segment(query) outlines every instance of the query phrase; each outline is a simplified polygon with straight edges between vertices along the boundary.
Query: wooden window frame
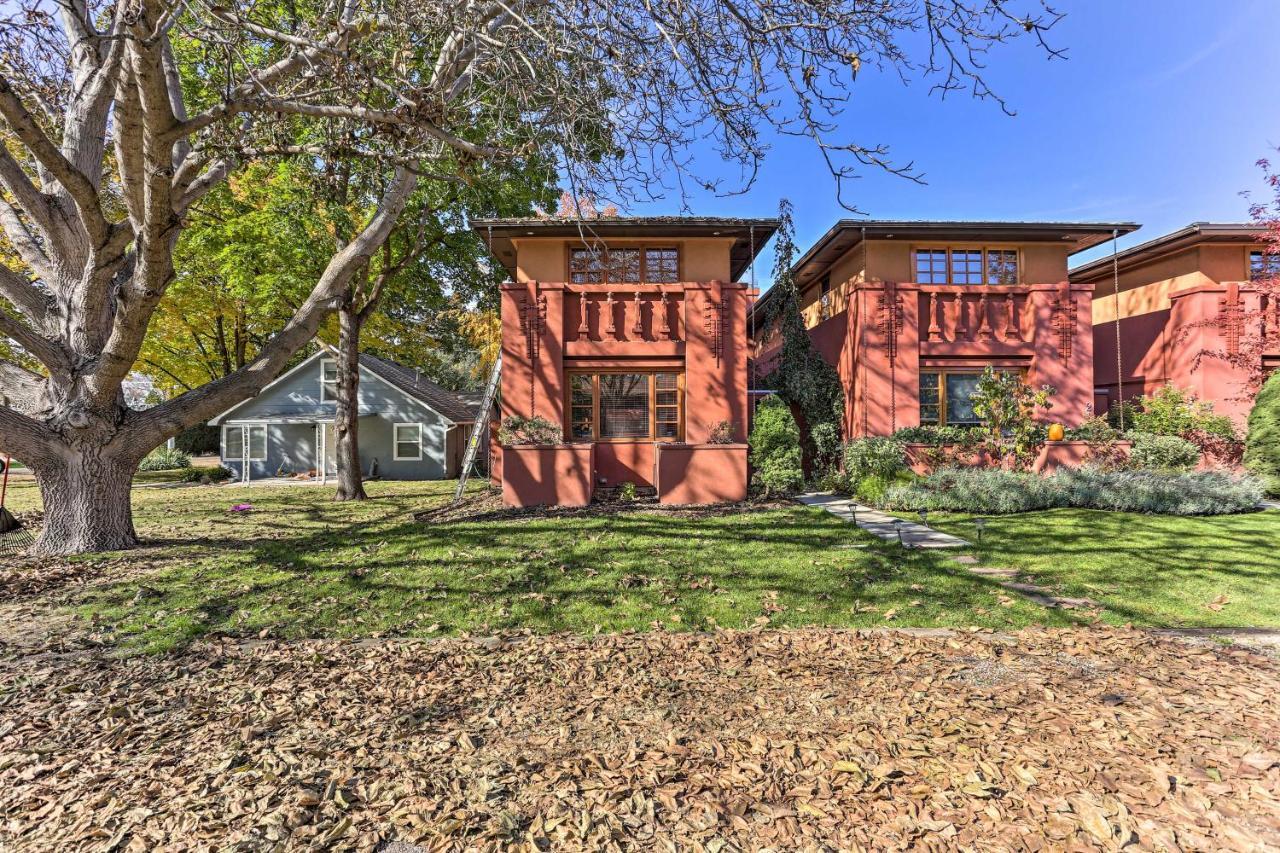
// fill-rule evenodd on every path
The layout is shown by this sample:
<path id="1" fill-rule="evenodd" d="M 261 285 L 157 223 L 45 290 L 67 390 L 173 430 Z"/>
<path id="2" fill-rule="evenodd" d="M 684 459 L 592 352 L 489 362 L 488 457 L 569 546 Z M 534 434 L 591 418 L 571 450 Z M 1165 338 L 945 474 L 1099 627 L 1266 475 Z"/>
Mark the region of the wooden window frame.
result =
<path id="1" fill-rule="evenodd" d="M 563 432 L 566 442 L 635 443 L 683 443 L 685 436 L 686 408 L 685 372 L 683 368 L 621 368 L 573 369 L 566 372 L 564 410 L 566 414 Z M 648 432 L 647 436 L 621 437 L 600 437 L 600 404 L 601 400 L 599 377 L 603 375 L 629 375 L 648 376 Z M 656 374 L 674 373 L 677 378 L 677 435 L 673 437 L 657 437 L 657 400 Z M 577 376 L 591 376 L 592 408 L 590 437 L 573 436 L 573 378 Z"/>
<path id="2" fill-rule="evenodd" d="M 938 407 L 939 413 L 937 423 L 927 424 L 921 419 L 921 426 L 956 426 L 973 427 L 980 426 L 979 422 L 955 424 L 949 424 L 947 417 L 948 407 L 946 389 L 946 376 L 953 375 L 980 376 L 985 372 L 985 368 L 932 368 L 920 367 L 917 376 L 917 389 L 916 398 L 918 403 L 922 396 L 921 391 L 923 386 L 918 377 L 928 374 L 937 375 Z M 996 367 L 996 371 L 1003 373 L 1017 372 L 1025 382 L 1026 369 L 1021 367 L 1000 368 Z"/>
<path id="3" fill-rule="evenodd" d="M 392 442 L 393 446 L 393 461 L 421 461 L 423 457 L 423 425 L 419 422 L 402 422 L 393 424 Z M 412 427 L 417 429 L 417 456 L 401 456 L 398 451 L 401 441 L 398 436 L 399 430 L 403 427 Z"/>
<path id="4" fill-rule="evenodd" d="M 626 285 L 649 284 L 675 284 L 684 281 L 684 245 L 680 243 L 660 242 L 631 244 L 618 244 L 612 248 L 619 250 L 634 250 L 639 251 L 640 281 L 610 281 L 608 256 L 611 247 L 603 243 L 596 251 L 602 252 L 605 257 L 602 276 L 604 280 L 596 282 L 577 282 L 573 281 L 574 273 L 573 260 L 575 252 L 592 252 L 594 247 L 581 245 L 566 245 L 566 282 L 572 284 L 609 284 Z M 674 250 L 676 254 L 676 280 L 672 282 L 655 282 L 650 280 L 648 268 L 647 254 L 648 250 Z"/>
<path id="5" fill-rule="evenodd" d="M 962 287 L 987 286 L 1011 286 L 1009 285 L 997 285 L 989 280 L 990 267 L 989 252 L 1013 252 L 1016 266 L 1016 280 L 1013 285 L 1023 284 L 1024 255 L 1021 247 L 996 244 L 977 247 L 973 246 L 942 244 L 911 246 L 911 267 L 913 279 L 917 279 L 919 275 L 917 256 L 923 252 L 946 252 L 946 282 L 915 282 L 922 284 Z M 976 252 L 980 254 L 980 274 L 983 280 L 979 283 L 957 283 L 953 256 L 954 252 Z"/>

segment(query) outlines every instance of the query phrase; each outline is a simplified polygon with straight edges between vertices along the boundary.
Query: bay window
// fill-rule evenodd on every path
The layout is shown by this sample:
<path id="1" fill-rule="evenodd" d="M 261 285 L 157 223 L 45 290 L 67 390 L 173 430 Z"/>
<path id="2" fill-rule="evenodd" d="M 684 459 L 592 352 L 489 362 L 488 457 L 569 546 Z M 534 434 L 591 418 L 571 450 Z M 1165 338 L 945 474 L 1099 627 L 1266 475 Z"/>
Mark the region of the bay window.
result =
<path id="1" fill-rule="evenodd" d="M 601 372 L 570 373 L 567 392 L 568 425 L 566 430 L 569 440 L 678 440 L 683 434 L 684 411 L 683 374 L 669 371 L 641 372 Z"/>

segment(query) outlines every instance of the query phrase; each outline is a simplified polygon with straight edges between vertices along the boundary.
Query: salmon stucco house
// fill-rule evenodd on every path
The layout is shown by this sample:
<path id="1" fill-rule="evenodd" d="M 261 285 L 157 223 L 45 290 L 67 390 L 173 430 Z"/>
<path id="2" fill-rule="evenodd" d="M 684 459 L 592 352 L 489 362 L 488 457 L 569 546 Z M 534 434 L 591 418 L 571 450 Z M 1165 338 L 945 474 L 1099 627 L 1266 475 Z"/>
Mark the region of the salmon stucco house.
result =
<path id="1" fill-rule="evenodd" d="M 654 489 L 662 502 L 686 504 L 741 500 L 747 495 L 747 312 L 752 293 L 740 279 L 777 227 L 777 220 L 676 217 L 610 217 L 581 223 L 558 219 L 482 220 L 472 225 L 512 277 L 501 289 L 502 363 L 498 424 L 513 417 L 545 419 L 557 427 L 555 444 L 501 446 L 494 433 L 491 472 L 508 505 L 586 504 L 597 488 L 615 488 L 627 483 Z"/>
<path id="2" fill-rule="evenodd" d="M 1113 401 L 1150 393 L 1167 383 L 1192 391 L 1200 399 L 1212 401 L 1217 412 L 1244 422 L 1250 407 L 1245 388 L 1250 371 L 1243 361 L 1257 357 L 1263 370 L 1280 368 L 1280 346 L 1246 351 L 1239 359 L 1200 356 L 1207 352 L 1236 357 L 1250 334 L 1262 341 L 1276 341 L 1275 329 L 1280 326 L 1280 304 L 1253 284 L 1257 279 L 1274 275 L 1276 259 L 1267 254 L 1256 224 L 1197 222 L 1179 230 L 1072 269 L 1072 282 L 1094 286 L 1094 375 L 1099 408 L 1106 409 Z"/>
<path id="3" fill-rule="evenodd" d="M 978 377 L 987 366 L 1021 373 L 1029 384 L 1055 386 L 1051 419 L 1072 426 L 1087 417 L 1094 397 L 1092 317 L 1093 282 L 1068 280 L 1068 256 L 1137 229 L 1133 223 L 1071 223 L 842 220 L 801 257 L 793 269 L 807 328 L 819 352 L 837 369 L 845 390 L 844 436 L 886 435 L 906 426 L 977 423 L 970 401 Z M 769 294 L 757 303 L 753 320 L 763 375 L 777 346 L 776 331 L 763 325 L 770 315 Z"/>

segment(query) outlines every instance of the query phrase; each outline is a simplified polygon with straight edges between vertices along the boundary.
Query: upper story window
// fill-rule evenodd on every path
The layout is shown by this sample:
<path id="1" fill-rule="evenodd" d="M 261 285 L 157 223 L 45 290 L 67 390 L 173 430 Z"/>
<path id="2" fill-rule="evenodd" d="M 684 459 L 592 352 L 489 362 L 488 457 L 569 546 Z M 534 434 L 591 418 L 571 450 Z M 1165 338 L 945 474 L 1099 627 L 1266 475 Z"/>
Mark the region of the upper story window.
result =
<path id="1" fill-rule="evenodd" d="M 1280 256 L 1273 255 L 1261 250 L 1254 250 L 1249 252 L 1249 281 L 1259 281 L 1274 278 L 1280 275 Z"/>
<path id="2" fill-rule="evenodd" d="M 332 359 L 321 359 L 321 391 L 320 398 L 321 402 L 337 401 L 337 369 L 336 362 Z"/>
<path id="3" fill-rule="evenodd" d="M 1015 249 L 959 249 L 927 248 L 914 251 L 915 283 L 930 284 L 979 285 L 984 284 L 1017 284 L 1019 280 L 1018 253 Z"/>
<path id="4" fill-rule="evenodd" d="M 674 283 L 680 280 L 679 251 L 676 247 L 654 246 L 648 247 L 588 248 L 569 248 L 569 282 L 582 284 L 601 283 Z"/>

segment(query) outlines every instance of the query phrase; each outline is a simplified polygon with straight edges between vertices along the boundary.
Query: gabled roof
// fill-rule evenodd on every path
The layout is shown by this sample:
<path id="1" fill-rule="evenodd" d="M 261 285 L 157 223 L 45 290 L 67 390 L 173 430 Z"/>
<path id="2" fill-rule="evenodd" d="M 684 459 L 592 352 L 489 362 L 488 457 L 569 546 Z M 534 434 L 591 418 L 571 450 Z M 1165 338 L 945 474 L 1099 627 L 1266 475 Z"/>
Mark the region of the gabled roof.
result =
<path id="1" fill-rule="evenodd" d="M 368 354 L 360 354 L 360 364 L 383 380 L 428 406 L 455 423 L 464 423 L 474 420 L 473 410 L 456 395 L 422 376 L 420 371 L 389 360 Z"/>
<path id="2" fill-rule="evenodd" d="M 451 392 L 421 376 L 421 372 L 396 362 L 362 353 L 359 358 L 362 368 L 398 390 L 430 408 L 452 423 L 471 423 L 474 419 L 474 409 Z M 238 409 L 254 400 L 288 378 L 323 357 L 333 357 L 327 352 L 322 350 L 307 358 L 266 385 L 256 395 L 238 403 L 209 421 L 210 425 L 219 425 Z M 279 417 L 294 421 L 309 418 L 307 413 L 290 407 L 288 413 L 280 412 Z M 323 420 L 326 413 L 332 418 L 331 409 L 315 409 L 313 420 Z M 272 412 L 256 414 L 255 419 L 276 420 Z"/>
<path id="3" fill-rule="evenodd" d="M 1224 223 L 1194 222 L 1185 227 L 1128 248 L 1117 253 L 1114 259 L 1120 269 L 1128 269 L 1161 256 L 1183 250 L 1202 242 L 1250 244 L 1261 243 L 1261 227 L 1255 223 Z M 1113 268 L 1113 257 L 1108 255 L 1076 267 L 1068 271 L 1071 281 L 1089 281 L 1100 275 L 1110 274 Z"/>
<path id="4" fill-rule="evenodd" d="M 561 237 L 575 239 L 643 238 L 670 239 L 685 237 L 734 237 L 735 241 L 730 251 L 731 275 L 734 281 L 739 280 L 754 258 L 773 235 L 781 223 L 775 218 L 741 218 L 662 216 L 629 217 L 619 216 L 585 220 L 558 218 L 530 218 L 476 219 L 471 221 L 471 227 L 486 243 L 500 263 L 514 276 L 516 269 L 516 254 L 513 240 L 523 237 Z"/>

